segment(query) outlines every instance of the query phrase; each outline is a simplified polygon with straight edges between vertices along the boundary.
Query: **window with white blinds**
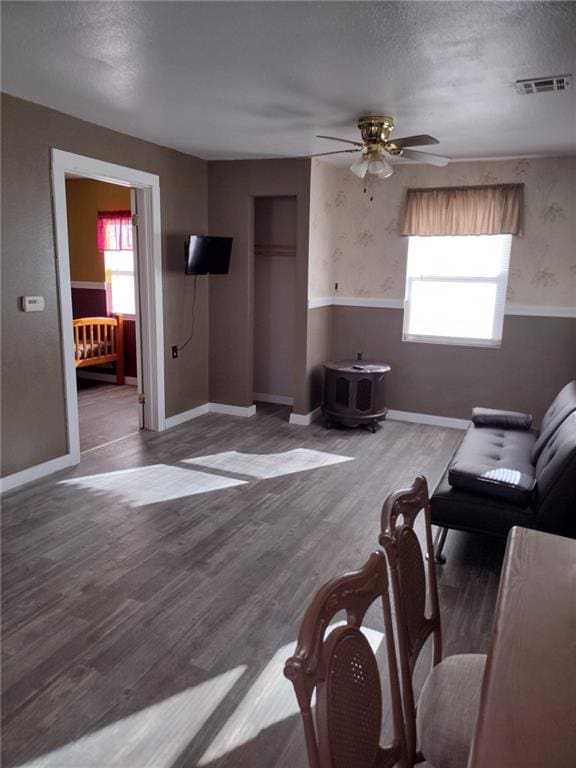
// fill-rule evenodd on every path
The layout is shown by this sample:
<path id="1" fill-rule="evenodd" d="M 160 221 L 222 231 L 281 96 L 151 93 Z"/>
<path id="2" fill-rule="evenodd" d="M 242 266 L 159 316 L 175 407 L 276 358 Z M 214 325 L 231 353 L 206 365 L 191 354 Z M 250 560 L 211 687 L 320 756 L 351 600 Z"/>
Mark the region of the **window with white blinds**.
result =
<path id="1" fill-rule="evenodd" d="M 507 234 L 472 236 L 413 236 L 409 238 L 404 316 L 403 340 L 483 346 L 499 346 L 501 342 L 512 236 Z"/>
<path id="2" fill-rule="evenodd" d="M 135 296 L 134 252 L 130 250 L 104 250 L 106 281 L 111 287 L 111 312 L 120 314 L 134 316 L 136 311 Z"/>

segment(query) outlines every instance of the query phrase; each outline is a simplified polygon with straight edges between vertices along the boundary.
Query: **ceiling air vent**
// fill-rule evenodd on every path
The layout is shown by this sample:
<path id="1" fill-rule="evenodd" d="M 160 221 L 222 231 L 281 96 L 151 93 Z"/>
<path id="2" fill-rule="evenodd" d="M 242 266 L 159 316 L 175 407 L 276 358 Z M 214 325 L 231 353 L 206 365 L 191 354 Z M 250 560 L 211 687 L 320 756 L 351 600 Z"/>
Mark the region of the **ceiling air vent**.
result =
<path id="1" fill-rule="evenodd" d="M 547 92 L 562 92 L 568 89 L 571 85 L 572 79 L 572 75 L 560 75 L 545 78 L 529 79 L 516 81 L 516 89 L 519 94 L 524 95 L 529 95 Z"/>

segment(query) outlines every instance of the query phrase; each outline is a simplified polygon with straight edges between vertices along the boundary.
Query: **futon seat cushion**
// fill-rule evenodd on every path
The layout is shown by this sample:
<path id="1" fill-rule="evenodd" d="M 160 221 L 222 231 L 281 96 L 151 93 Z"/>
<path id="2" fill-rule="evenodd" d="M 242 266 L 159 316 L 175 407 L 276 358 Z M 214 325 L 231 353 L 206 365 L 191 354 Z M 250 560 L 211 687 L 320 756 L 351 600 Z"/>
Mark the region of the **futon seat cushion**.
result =
<path id="1" fill-rule="evenodd" d="M 497 497 L 466 488 L 451 487 L 448 471 L 431 499 L 432 520 L 435 525 L 452 528 L 504 534 L 514 525 L 530 527 L 534 514 L 529 502 L 512 503 L 501 495 Z M 489 427 L 476 427 L 472 425 L 466 433 L 456 454 L 454 463 L 483 467 L 485 472 L 494 469 L 506 469 L 516 471 L 527 477 L 534 477 L 535 471 L 530 461 L 530 455 L 536 436 L 533 431 L 506 430 Z"/>
<path id="2" fill-rule="evenodd" d="M 476 426 L 489 426 L 498 428 L 526 430 L 531 428 L 532 422 L 532 416 L 526 413 L 475 407 L 472 412 L 472 423 Z"/>
<path id="3" fill-rule="evenodd" d="M 526 506 L 531 503 L 536 484 L 533 474 L 525 474 L 515 469 L 500 466 L 468 464 L 458 461 L 450 468 L 448 478 L 452 487 L 466 491 L 475 492 L 498 498 L 511 503 Z"/>
<path id="4" fill-rule="evenodd" d="M 485 654 L 465 654 L 448 657 L 433 668 L 425 683 L 420 696 L 417 708 L 417 732 L 419 748 L 428 763 L 439 768 L 466 768 L 473 736 L 475 732 L 486 659 Z"/>
<path id="5" fill-rule="evenodd" d="M 536 438 L 535 433 L 531 431 L 506 430 L 493 427 L 477 427 L 471 426 L 467 432 L 457 452 L 456 460 L 464 464 L 516 470 L 525 475 L 534 477 L 534 467 L 530 459 L 530 454 Z"/>
<path id="6" fill-rule="evenodd" d="M 476 532 L 483 532 L 505 536 L 512 526 L 532 527 L 535 515 L 532 507 L 513 504 L 500 498 L 491 497 L 475 492 L 463 490 L 450 486 L 447 472 L 437 487 L 431 500 L 432 524 L 452 529 Z"/>

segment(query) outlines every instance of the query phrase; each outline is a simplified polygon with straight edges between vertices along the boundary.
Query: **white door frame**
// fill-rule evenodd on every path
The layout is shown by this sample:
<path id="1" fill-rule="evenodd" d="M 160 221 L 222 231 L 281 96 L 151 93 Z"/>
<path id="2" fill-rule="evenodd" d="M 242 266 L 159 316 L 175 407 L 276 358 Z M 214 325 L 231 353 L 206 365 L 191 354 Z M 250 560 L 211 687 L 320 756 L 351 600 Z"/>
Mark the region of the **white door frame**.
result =
<path id="1" fill-rule="evenodd" d="M 159 176 L 149 173 L 52 148 L 52 177 L 58 285 L 66 403 L 68 453 L 71 465 L 80 463 L 80 450 L 78 405 L 74 359 L 73 323 L 65 179 L 67 175 L 79 176 L 130 187 L 136 189 L 139 221 L 138 260 L 139 264 L 141 329 L 143 355 L 141 371 L 142 386 L 146 396 L 145 409 L 145 422 L 148 428 L 157 431 L 166 430 L 165 407 L 161 233 Z"/>
<path id="2" fill-rule="evenodd" d="M 140 291 L 140 282 L 138 252 L 138 244 L 139 238 L 137 221 L 138 203 L 142 204 L 141 197 L 141 192 L 131 187 L 130 194 L 134 255 L 134 281 L 135 303 L 135 332 L 136 354 L 136 362 L 138 402 L 138 423 L 140 429 L 144 428 L 146 415 L 145 408 L 145 401 L 142 372 L 142 362 L 143 358 L 141 325 L 142 319 Z"/>

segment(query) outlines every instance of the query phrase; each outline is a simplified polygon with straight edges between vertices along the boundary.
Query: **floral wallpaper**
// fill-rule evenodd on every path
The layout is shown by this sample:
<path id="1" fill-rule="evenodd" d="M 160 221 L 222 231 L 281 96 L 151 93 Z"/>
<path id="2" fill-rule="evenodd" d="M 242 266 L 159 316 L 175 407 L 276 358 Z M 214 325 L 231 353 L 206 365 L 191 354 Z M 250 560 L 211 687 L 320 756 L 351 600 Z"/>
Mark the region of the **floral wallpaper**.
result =
<path id="1" fill-rule="evenodd" d="M 316 160 L 312 164 L 310 218 L 309 298 L 341 296 L 346 297 L 402 299 L 404 295 L 406 260 L 408 238 L 398 235 L 405 191 L 409 187 L 468 185 L 523 182 L 525 186 L 524 235 L 513 240 L 507 301 L 515 304 L 539 306 L 576 307 L 576 157 L 558 157 L 497 161 L 454 162 L 444 168 L 403 164 L 391 179 L 366 182 L 355 177 L 348 169 Z"/>

